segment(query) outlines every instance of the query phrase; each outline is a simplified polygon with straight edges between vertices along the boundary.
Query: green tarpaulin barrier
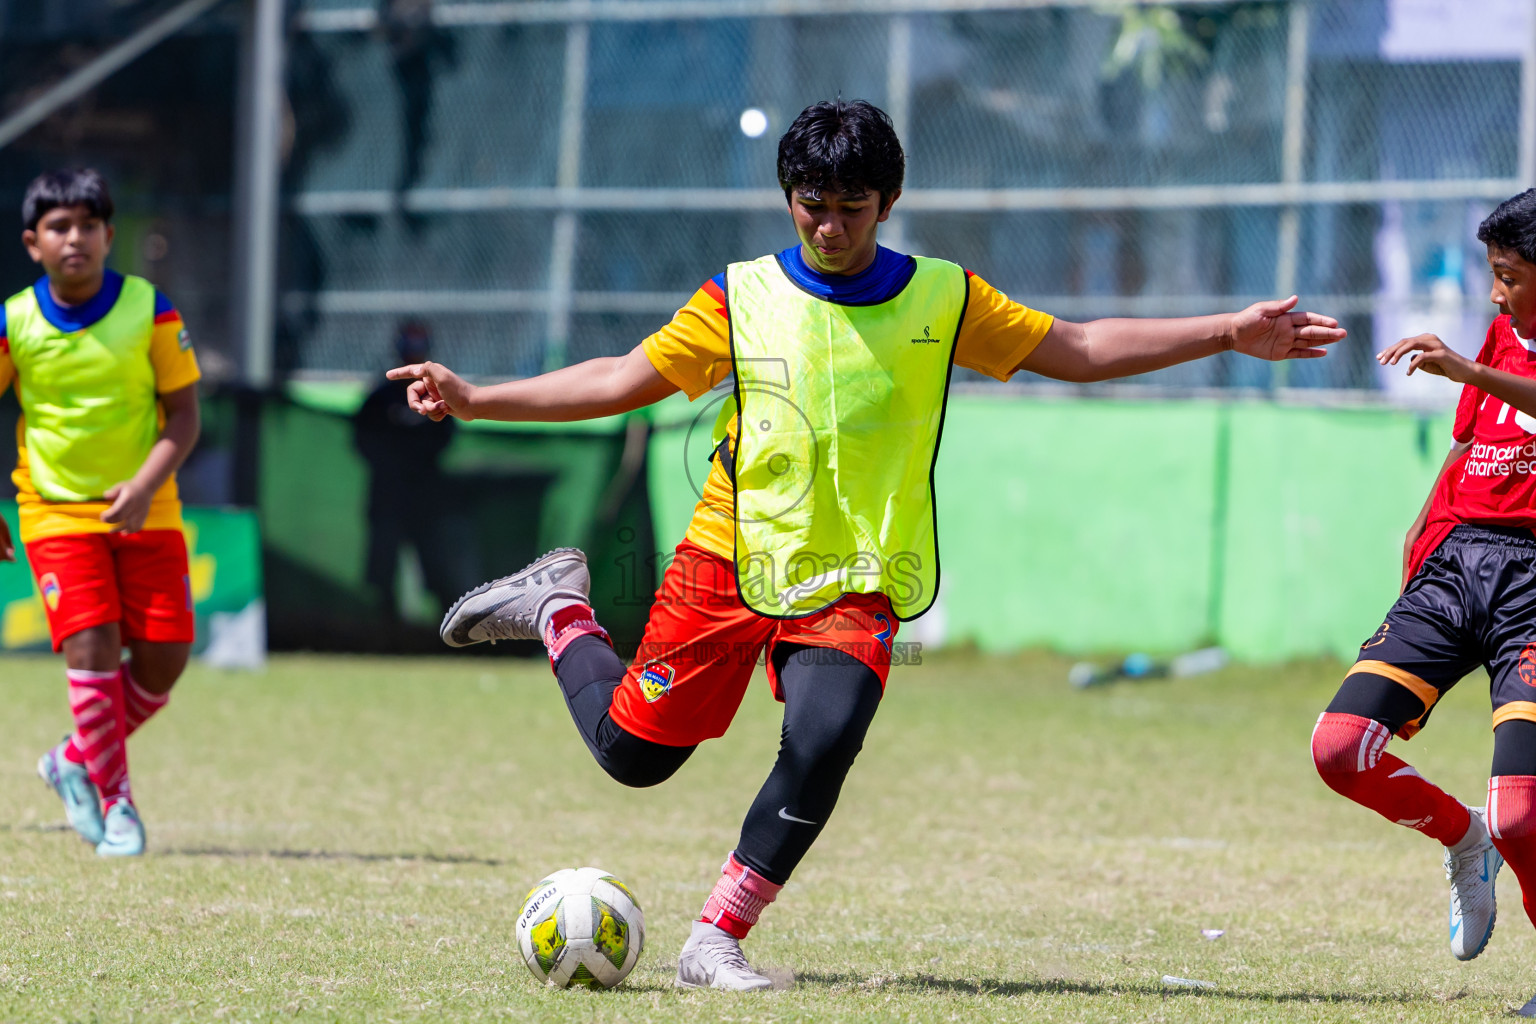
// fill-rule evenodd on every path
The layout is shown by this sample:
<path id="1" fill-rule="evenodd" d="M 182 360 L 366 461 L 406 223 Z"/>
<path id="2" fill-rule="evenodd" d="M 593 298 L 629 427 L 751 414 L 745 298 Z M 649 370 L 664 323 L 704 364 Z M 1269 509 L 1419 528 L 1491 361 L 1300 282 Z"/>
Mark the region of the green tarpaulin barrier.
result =
<path id="1" fill-rule="evenodd" d="M 228 664 L 250 664 L 258 661 L 265 646 L 260 534 L 255 513 L 249 510 L 197 508 L 184 509 L 185 533 L 189 557 L 189 579 L 198 625 L 194 652 Z M 50 649 L 46 612 L 21 547 L 18 543 L 18 562 L 0 564 L 0 651 L 45 651 Z M 0 513 L 11 528 L 13 538 L 19 536 L 15 502 L 0 502 Z"/>

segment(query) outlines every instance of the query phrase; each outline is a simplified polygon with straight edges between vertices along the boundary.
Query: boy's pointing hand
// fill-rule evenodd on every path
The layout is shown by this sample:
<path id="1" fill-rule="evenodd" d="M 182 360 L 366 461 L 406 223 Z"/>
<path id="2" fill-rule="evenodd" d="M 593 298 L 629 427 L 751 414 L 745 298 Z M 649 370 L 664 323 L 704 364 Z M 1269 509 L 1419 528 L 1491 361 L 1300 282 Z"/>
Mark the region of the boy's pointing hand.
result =
<path id="1" fill-rule="evenodd" d="M 386 375 L 390 380 L 413 380 L 407 391 L 408 403 L 411 409 L 438 422 L 448 415 L 467 421 L 474 418 L 469 409 L 475 387 L 441 364 L 429 361 L 395 368 L 388 371 Z"/>

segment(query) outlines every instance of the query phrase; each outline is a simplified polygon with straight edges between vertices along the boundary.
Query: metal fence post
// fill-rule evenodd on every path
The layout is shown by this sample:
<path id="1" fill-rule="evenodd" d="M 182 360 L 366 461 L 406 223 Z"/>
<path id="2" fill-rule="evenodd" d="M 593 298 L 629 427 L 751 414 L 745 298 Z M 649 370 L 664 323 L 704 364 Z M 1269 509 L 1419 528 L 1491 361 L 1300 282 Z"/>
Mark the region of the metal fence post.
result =
<path id="1" fill-rule="evenodd" d="M 1281 158 L 1281 179 L 1283 185 L 1294 187 L 1302 182 L 1307 95 L 1308 39 L 1310 24 L 1310 0 L 1292 0 L 1289 10 L 1284 113 Z M 1293 200 L 1282 207 L 1278 224 L 1274 297 L 1284 298 L 1295 292 L 1299 243 L 1299 206 Z M 1282 361 L 1272 366 L 1271 387 L 1277 389 L 1287 385 L 1290 365 Z"/>
<path id="2" fill-rule="evenodd" d="M 245 383 L 254 388 L 270 387 L 274 378 L 273 354 L 274 344 L 282 114 L 284 99 L 284 0 L 254 0 L 249 20 L 237 162 L 238 179 L 235 218 L 236 247 L 232 290 L 234 305 L 233 323 L 243 360 Z"/>
<path id="3" fill-rule="evenodd" d="M 912 28 L 910 15 L 892 15 L 888 25 L 887 112 L 904 147 L 910 148 L 911 66 Z M 886 224 L 884 232 L 886 246 L 905 251 L 909 246 L 906 214 L 894 214 Z"/>
<path id="4" fill-rule="evenodd" d="M 1521 186 L 1527 188 L 1536 186 L 1536 13 L 1533 13 L 1527 31 L 1522 55 L 1520 93 L 1520 124 L 1518 176 Z"/>
<path id="5" fill-rule="evenodd" d="M 579 187 L 590 31 L 587 21 L 573 21 L 567 26 L 565 62 L 556 185 L 562 193 L 573 193 Z M 546 345 L 543 368 L 547 372 L 565 365 L 569 339 L 578 223 L 577 214 L 569 202 L 555 216 L 552 231 L 548 292 Z"/>

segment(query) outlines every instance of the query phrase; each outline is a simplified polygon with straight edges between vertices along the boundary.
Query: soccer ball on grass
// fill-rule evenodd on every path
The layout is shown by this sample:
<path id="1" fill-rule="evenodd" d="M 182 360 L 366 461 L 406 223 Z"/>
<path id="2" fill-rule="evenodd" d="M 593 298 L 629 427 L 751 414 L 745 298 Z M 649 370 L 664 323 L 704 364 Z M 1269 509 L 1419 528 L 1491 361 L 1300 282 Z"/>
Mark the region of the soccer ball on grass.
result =
<path id="1" fill-rule="evenodd" d="M 644 944 L 644 915 L 632 892 L 620 881 L 598 868 L 562 869 L 544 879 L 528 893 L 517 919 L 515 941 L 533 976 L 551 987 L 564 988 L 579 984 L 596 989 L 613 988 L 622 982 L 637 963 Z"/>

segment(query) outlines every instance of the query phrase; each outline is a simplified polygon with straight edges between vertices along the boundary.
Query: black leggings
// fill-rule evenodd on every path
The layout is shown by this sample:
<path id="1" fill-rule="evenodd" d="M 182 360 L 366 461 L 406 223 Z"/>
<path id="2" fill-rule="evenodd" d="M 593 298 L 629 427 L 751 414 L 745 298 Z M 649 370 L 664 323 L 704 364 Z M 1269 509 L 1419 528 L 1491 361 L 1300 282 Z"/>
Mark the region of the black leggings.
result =
<path id="1" fill-rule="evenodd" d="M 1372 673 L 1358 672 L 1347 676 L 1326 711 L 1332 713 L 1352 714 L 1377 721 L 1393 733 L 1425 712 L 1424 703 L 1408 689 L 1395 681 Z M 1494 750 L 1490 775 L 1536 775 L 1536 722 L 1514 719 L 1501 723 L 1494 731 Z"/>
<path id="2" fill-rule="evenodd" d="M 880 701 L 883 687 L 874 671 L 850 655 L 833 650 L 779 642 L 770 652 L 786 703 L 778 759 L 747 814 L 736 853 L 738 860 L 776 884 L 784 884 L 828 821 Z M 697 747 L 671 747 L 634 736 L 613 722 L 609 712 L 614 692 L 625 676 L 625 667 L 612 648 L 599 637 L 587 636 L 575 639 L 560 658 L 556 674 L 574 721 L 598 764 L 619 783 L 635 787 L 654 786 L 673 775 Z"/>

